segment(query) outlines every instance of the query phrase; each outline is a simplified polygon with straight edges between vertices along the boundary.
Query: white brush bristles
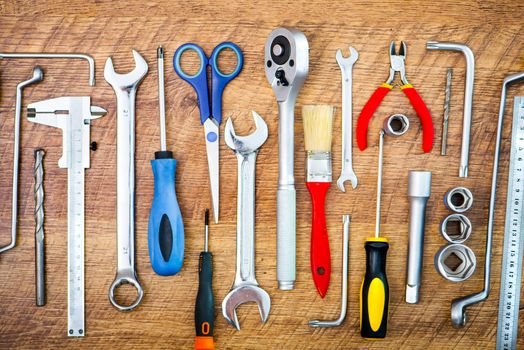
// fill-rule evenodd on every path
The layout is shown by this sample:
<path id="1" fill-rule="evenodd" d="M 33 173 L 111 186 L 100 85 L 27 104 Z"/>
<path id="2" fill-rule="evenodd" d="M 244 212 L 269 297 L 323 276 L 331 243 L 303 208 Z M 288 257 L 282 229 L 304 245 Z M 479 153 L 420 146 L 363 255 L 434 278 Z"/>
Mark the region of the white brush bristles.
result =
<path id="1" fill-rule="evenodd" d="M 321 152 L 331 152 L 333 115 L 334 113 L 334 107 L 329 105 L 306 105 L 302 107 L 302 114 L 304 133 L 305 147 L 306 151 Z"/>

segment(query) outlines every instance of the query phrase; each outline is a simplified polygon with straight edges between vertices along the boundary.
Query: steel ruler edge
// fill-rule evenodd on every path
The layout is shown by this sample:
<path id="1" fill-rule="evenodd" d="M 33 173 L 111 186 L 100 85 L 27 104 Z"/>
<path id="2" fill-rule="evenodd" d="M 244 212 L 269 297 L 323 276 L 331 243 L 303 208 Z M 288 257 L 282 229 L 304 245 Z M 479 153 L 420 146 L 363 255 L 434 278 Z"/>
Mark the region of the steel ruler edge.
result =
<path id="1" fill-rule="evenodd" d="M 508 183 L 503 252 L 497 332 L 496 349 L 516 349 L 516 344 L 518 333 L 518 321 L 520 301 L 520 295 L 522 272 L 522 263 L 524 251 L 524 235 L 523 231 L 524 213 L 524 97 L 515 96 L 512 126 L 511 149 L 508 177 Z"/>

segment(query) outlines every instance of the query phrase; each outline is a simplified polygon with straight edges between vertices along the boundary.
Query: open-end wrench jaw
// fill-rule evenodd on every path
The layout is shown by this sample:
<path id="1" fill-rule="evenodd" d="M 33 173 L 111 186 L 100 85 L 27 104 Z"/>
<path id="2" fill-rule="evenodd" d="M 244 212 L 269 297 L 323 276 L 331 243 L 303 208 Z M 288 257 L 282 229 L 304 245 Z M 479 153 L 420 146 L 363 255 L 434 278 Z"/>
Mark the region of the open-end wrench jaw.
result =
<path id="1" fill-rule="evenodd" d="M 104 77 L 107 82 L 115 88 L 122 89 L 129 89 L 137 86 L 138 84 L 148 72 L 148 67 L 147 63 L 143 57 L 136 51 L 132 50 L 133 55 L 135 63 L 135 68 L 130 72 L 126 74 L 120 74 L 115 72 L 113 62 L 111 57 L 107 58 L 104 70 Z"/>
<path id="2" fill-rule="evenodd" d="M 350 70 L 354 63 L 358 60 L 359 56 L 359 55 L 356 49 L 351 46 L 349 46 L 349 51 L 350 55 L 348 57 L 344 57 L 341 49 L 338 49 L 336 53 L 336 58 L 337 62 L 341 68 L 343 67 Z"/>
<path id="3" fill-rule="evenodd" d="M 252 302 L 257 303 L 262 323 L 267 321 L 270 310 L 270 297 L 268 293 L 257 285 L 246 284 L 233 289 L 232 289 L 224 299 L 222 306 L 223 310 L 223 314 L 227 321 L 238 330 L 240 330 L 240 326 L 237 315 L 236 310 L 239 306 L 245 303 Z"/>
<path id="4" fill-rule="evenodd" d="M 264 144 L 268 136 L 268 129 L 267 125 L 261 116 L 256 111 L 252 111 L 256 129 L 252 134 L 245 136 L 240 136 L 236 135 L 231 118 L 228 118 L 225 128 L 225 142 L 228 147 L 241 154 L 247 154 L 255 151 Z"/>

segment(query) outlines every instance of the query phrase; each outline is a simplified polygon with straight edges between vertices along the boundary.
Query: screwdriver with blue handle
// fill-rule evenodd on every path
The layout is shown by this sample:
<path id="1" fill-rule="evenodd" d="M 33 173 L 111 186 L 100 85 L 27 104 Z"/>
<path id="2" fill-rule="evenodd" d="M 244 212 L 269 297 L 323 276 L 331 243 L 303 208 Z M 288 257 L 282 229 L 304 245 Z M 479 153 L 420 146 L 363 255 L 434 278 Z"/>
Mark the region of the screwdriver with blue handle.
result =
<path id="1" fill-rule="evenodd" d="M 154 196 L 149 219 L 148 234 L 148 242 L 149 252 L 152 268 L 157 274 L 165 276 L 174 275 L 180 271 L 183 263 L 184 255 L 184 228 L 181 214 L 175 190 L 175 182 L 176 162 L 171 151 L 166 151 L 165 107 L 164 84 L 164 52 L 161 46 L 157 49 L 158 67 L 160 126 L 160 139 L 161 149 L 155 153 L 155 159 L 151 161 L 154 177 Z"/>
<path id="2" fill-rule="evenodd" d="M 195 345 L 195 350 L 211 350 L 215 349 L 213 337 L 215 312 L 214 305 L 214 298 L 212 288 L 212 254 L 208 249 L 209 221 L 209 209 L 205 210 L 205 228 L 204 251 L 200 253 L 199 260 L 199 284 L 195 307 L 195 328 L 196 332 Z"/>
<path id="3" fill-rule="evenodd" d="M 380 237 L 380 215 L 382 184 L 382 166 L 384 135 L 384 131 L 380 130 L 377 190 L 377 198 L 376 219 L 375 236 L 367 239 L 365 244 L 366 256 L 366 272 L 361 286 L 360 305 L 360 316 L 361 336 L 368 339 L 376 339 L 385 338 L 387 331 L 389 300 L 389 286 L 386 274 L 386 257 L 389 246 L 387 238 Z"/>

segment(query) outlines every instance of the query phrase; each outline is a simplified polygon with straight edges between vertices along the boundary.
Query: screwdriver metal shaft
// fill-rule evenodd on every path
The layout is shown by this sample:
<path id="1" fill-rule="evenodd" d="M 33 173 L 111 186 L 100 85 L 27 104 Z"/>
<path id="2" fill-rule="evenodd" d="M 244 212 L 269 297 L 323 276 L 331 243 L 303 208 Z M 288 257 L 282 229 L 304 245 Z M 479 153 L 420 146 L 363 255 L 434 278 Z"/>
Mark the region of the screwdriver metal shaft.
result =
<path id="1" fill-rule="evenodd" d="M 44 306 L 46 302 L 45 291 L 45 261 L 44 238 L 44 196 L 43 179 L 44 175 L 43 162 L 43 158 L 45 154 L 44 150 L 40 149 L 36 149 L 34 152 L 35 163 L 34 164 L 34 189 L 35 209 L 34 213 L 35 223 L 35 271 L 36 293 L 36 306 Z"/>

